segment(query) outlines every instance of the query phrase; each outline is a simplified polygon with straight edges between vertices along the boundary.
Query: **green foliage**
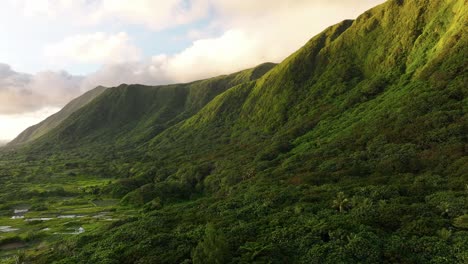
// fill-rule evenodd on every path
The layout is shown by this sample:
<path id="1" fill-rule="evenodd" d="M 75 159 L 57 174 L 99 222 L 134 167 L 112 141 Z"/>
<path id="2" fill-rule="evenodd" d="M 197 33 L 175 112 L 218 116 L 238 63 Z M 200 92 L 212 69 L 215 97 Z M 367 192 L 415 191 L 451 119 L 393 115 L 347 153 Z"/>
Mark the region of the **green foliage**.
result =
<path id="1" fill-rule="evenodd" d="M 349 199 L 344 196 L 346 195 L 342 192 L 340 192 L 336 195 L 338 196 L 333 200 L 333 207 L 339 211 L 340 213 L 344 213 L 349 205 Z"/>
<path id="2" fill-rule="evenodd" d="M 210 264 L 222 264 L 227 262 L 230 258 L 229 248 L 227 240 L 222 232 L 215 229 L 215 228 L 212 224 L 208 224 L 205 231 L 205 235 L 195 248 L 192 254 L 192 259 L 194 264 L 199 264 L 203 263 Z"/>
<path id="3" fill-rule="evenodd" d="M 467 230 L 468 228 L 468 216 L 467 214 L 463 214 L 465 215 L 460 216 L 455 219 L 454 220 L 453 224 L 455 227 Z"/>
<path id="4" fill-rule="evenodd" d="M 14 206 L 25 200 L 35 204 L 69 196 L 120 198 L 120 204 L 113 211 L 128 210 L 135 216 L 116 221 L 85 236 L 70 238 L 56 250 L 37 253 L 37 263 L 191 263 L 274 263 L 464 263 L 468 262 L 466 133 L 467 113 L 466 91 L 468 42 L 465 27 L 468 12 L 464 0 L 390 1 L 367 12 L 354 21 L 345 21 L 329 28 L 312 39 L 302 48 L 277 66 L 269 64 L 234 74 L 186 84 L 153 87 L 125 85 L 110 89 L 76 112 L 47 134 L 27 146 L 0 152 L 0 214 L 5 217 Z M 102 180 L 82 187 L 78 195 L 74 188 L 59 189 L 53 182 L 58 179 L 78 180 L 83 175 Z M 58 205 L 76 207 L 82 206 L 71 201 Z"/>

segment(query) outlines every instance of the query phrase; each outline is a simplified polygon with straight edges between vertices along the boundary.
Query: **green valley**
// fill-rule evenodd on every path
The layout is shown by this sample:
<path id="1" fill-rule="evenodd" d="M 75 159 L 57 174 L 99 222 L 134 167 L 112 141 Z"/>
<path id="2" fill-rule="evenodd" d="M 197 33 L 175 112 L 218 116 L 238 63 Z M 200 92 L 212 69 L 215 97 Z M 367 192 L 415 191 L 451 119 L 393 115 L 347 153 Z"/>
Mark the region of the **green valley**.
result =
<path id="1" fill-rule="evenodd" d="M 190 83 L 159 86 L 129 85 L 97 89 L 77 99 L 57 114 L 35 127 L 29 129 L 0 151 L 0 253 L 1 263 L 269 263 L 468 263 L 468 158 L 467 154 L 468 96 L 468 39 L 467 35 L 468 7 L 465 0 L 390 0 L 351 20 L 346 20 L 323 31 L 280 64 L 266 63 L 244 71 Z"/>

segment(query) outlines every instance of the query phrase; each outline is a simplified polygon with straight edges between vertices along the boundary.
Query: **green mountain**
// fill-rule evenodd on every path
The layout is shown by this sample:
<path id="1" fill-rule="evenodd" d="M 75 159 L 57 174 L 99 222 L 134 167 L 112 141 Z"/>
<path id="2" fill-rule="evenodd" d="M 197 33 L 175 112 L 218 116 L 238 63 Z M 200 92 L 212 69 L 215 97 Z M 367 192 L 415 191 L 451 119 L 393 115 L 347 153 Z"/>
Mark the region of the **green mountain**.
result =
<path id="1" fill-rule="evenodd" d="M 35 125 L 28 128 L 9 143 L 10 146 L 22 144 L 30 142 L 46 134 L 50 131 L 56 127 L 63 121 L 69 117 L 72 113 L 81 108 L 100 95 L 106 88 L 101 86 L 87 92 L 81 96 L 73 100 L 68 104 L 59 112 L 49 117 L 45 120 Z"/>
<path id="2" fill-rule="evenodd" d="M 37 145 L 45 144 L 49 146 L 54 145 L 56 149 L 65 145 L 67 148 L 85 145 L 98 145 L 127 146 L 145 142 L 173 125 L 194 115 L 216 96 L 239 84 L 252 82 L 261 77 L 276 65 L 272 63 L 265 63 L 254 68 L 228 75 L 185 84 L 181 84 L 158 86 L 128 85 L 124 84 L 107 90 L 100 96 L 71 115 L 52 131 L 39 140 Z"/>
<path id="3" fill-rule="evenodd" d="M 364 174 L 381 170 L 387 173 L 399 173 L 432 171 L 441 164 L 449 165 L 463 158 L 464 127 L 466 118 L 466 39 L 463 34 L 467 13 L 464 1 L 390 1 L 367 12 L 354 21 L 345 21 L 324 31 L 258 81 L 231 89 L 214 100 L 192 118 L 175 126 L 165 133 L 152 140 L 149 150 L 157 154 L 187 152 L 191 149 L 206 151 L 207 140 L 193 140 L 200 138 L 212 140 L 210 146 L 224 152 L 227 142 L 237 145 L 249 145 L 255 155 L 278 143 L 280 151 L 274 146 L 270 153 L 263 153 L 268 160 L 273 160 L 285 152 L 290 153 L 280 161 L 290 169 L 337 175 Z M 243 156 L 244 148 L 232 156 Z M 186 162 L 195 158 L 188 154 Z M 282 150 L 284 142 L 290 145 Z"/>
<path id="4" fill-rule="evenodd" d="M 97 198 L 112 197 L 120 199 L 118 210 L 140 210 L 136 214 L 89 233 L 56 244 L 55 250 L 35 253 L 37 263 L 464 263 L 468 260 L 467 204 L 468 162 L 466 153 L 468 44 L 466 33 L 468 10 L 465 0 L 391 0 L 368 11 L 353 21 L 348 20 L 326 29 L 277 66 L 269 64 L 231 75 L 187 84 L 153 87 L 126 85 L 108 89 L 90 103 L 82 107 L 42 137 L 1 157 L 15 165 L 28 163 L 31 172 L 64 175 L 77 172 L 113 180 L 92 188 Z M 7 175 L 22 174 L 13 168 Z"/>

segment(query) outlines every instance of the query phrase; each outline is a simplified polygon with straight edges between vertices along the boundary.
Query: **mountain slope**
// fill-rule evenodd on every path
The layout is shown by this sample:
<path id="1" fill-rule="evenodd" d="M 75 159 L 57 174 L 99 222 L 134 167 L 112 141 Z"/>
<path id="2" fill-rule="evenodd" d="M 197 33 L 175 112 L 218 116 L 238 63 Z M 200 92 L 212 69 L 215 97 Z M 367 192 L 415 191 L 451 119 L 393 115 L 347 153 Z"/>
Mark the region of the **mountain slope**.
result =
<path id="1" fill-rule="evenodd" d="M 99 190 L 100 195 L 120 198 L 123 206 L 142 208 L 139 217 L 116 222 L 107 229 L 68 240 L 68 244 L 42 256 L 43 263 L 196 263 L 215 258 L 217 263 L 467 263 L 468 235 L 465 222 L 468 211 L 466 191 L 467 175 L 467 74 L 468 40 L 466 36 L 467 6 L 465 0 L 391 0 L 365 13 L 354 21 L 345 21 L 320 33 L 294 54 L 256 80 L 252 78 L 223 87 L 221 92 L 199 101 L 200 96 L 187 96 L 187 87 L 198 83 L 154 88 L 124 86 L 110 90 L 71 116 L 58 127 L 29 146 L 39 155 L 49 152 L 49 147 L 58 146 L 50 159 L 42 158 L 51 164 L 75 159 L 74 152 L 100 157 L 109 167 L 99 171 L 90 166 L 84 168 L 99 175 L 116 175 L 120 178 Z M 104 149 L 114 142 L 122 152 Z M 101 144 L 99 150 L 82 146 L 88 144 Z"/>
<path id="2" fill-rule="evenodd" d="M 342 113 L 383 94 L 387 88 L 402 82 L 422 80 L 433 82 L 431 68 L 437 68 L 446 54 L 463 54 L 463 25 L 466 18 L 463 1 L 449 1 L 440 10 L 441 1 L 434 1 L 423 4 L 419 2 L 390 1 L 384 5 L 373 9 L 360 16 L 356 21 L 346 21 L 329 29 L 315 38 L 303 48 L 254 84 L 249 84 L 252 88 L 244 88 L 246 102 L 240 102 L 237 97 L 223 104 L 230 106 L 228 115 L 238 112 L 239 117 L 238 126 L 233 122 L 234 128 L 238 127 L 239 133 L 245 133 L 245 127 L 268 136 L 285 126 L 299 130 L 306 130 L 324 115 Z M 77 118 L 69 120 L 65 128 L 49 137 L 59 138 L 59 142 L 71 142 L 78 143 L 78 139 L 87 139 L 81 143 L 118 138 L 127 140 L 129 130 L 133 130 L 132 137 L 140 143 L 147 141 L 165 129 L 194 114 L 218 94 L 245 81 L 228 84 L 214 84 L 223 87 L 200 101 L 196 106 L 191 105 L 190 96 L 185 93 L 199 83 L 154 88 L 139 86 L 122 86 L 111 90 L 84 113 L 76 114 Z M 463 69 L 464 62 L 457 61 L 444 63 L 461 65 L 456 69 L 451 69 L 444 78 L 448 79 Z M 205 116 L 200 115 L 196 122 L 205 120 L 209 116 L 220 119 L 215 110 L 208 107 Z M 152 103 L 156 97 L 168 102 Z M 463 56 L 458 56 L 453 60 L 461 60 Z M 142 122 L 133 119 L 137 116 Z M 210 85 L 202 82 L 201 86 Z M 202 121 L 199 126 L 205 126 Z M 409 18 L 403 20 L 398 17 Z"/>
<path id="3" fill-rule="evenodd" d="M 316 167 L 331 154 L 320 153 L 318 145 L 325 151 L 329 149 L 340 149 L 343 159 L 335 170 L 344 169 L 349 155 L 356 155 L 378 136 L 384 145 L 407 144 L 416 156 L 423 155 L 446 148 L 454 162 L 463 152 L 449 150 L 463 145 L 445 145 L 441 142 L 464 142 L 463 124 L 466 120 L 466 63 L 463 59 L 467 52 L 467 38 L 463 37 L 464 27 L 460 27 L 466 19 L 466 8 L 462 1 L 434 1 L 428 6 L 419 1 L 406 2 L 400 5 L 393 0 L 366 13 L 353 22 L 346 21 L 327 30 L 313 39 L 303 48 L 254 84 L 234 88 L 217 98 L 197 115 L 154 139 L 152 143 L 155 153 L 169 153 L 173 150 L 203 149 L 204 141 L 197 145 L 193 138 L 211 138 L 217 142 L 223 138 L 251 145 L 261 143 L 270 144 L 274 141 L 294 142 L 297 150 L 315 158 Z M 419 162 L 429 165 L 437 161 L 423 160 Z M 395 50 L 386 56 L 380 52 Z M 388 150 L 376 148 L 376 152 Z M 382 156 L 378 152 L 369 155 Z M 220 149 L 224 148 L 220 141 Z"/>
<path id="4" fill-rule="evenodd" d="M 115 145 L 125 145 L 141 143 L 146 141 L 163 131 L 168 127 L 193 115 L 207 103 L 219 94 L 239 84 L 253 81 L 259 78 L 274 67 L 274 63 L 265 63 L 255 68 L 232 74 L 186 84 L 159 86 L 128 85 L 124 84 L 118 87 L 108 89 L 98 98 L 72 115 L 53 131 L 40 140 L 38 144 L 47 144 L 51 145 L 56 143 L 60 146 L 75 147 L 79 145 L 96 143 L 100 145 L 107 142 L 111 142 Z"/>
<path id="5" fill-rule="evenodd" d="M 19 135 L 12 141 L 9 144 L 10 146 L 28 143 L 38 138 L 47 133 L 56 127 L 73 113 L 90 102 L 104 92 L 107 88 L 100 86 L 87 92 L 81 96 L 75 99 L 68 104 L 61 110 L 57 113 L 49 117 L 45 120 L 35 125 L 28 128 Z"/>

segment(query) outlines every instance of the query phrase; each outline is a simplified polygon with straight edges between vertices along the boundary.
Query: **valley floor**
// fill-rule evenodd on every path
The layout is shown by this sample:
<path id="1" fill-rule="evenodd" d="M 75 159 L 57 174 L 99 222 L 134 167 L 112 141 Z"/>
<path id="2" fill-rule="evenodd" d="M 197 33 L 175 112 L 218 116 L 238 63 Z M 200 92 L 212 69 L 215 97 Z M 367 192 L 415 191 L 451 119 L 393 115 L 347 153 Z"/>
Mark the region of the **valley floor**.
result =
<path id="1" fill-rule="evenodd" d="M 130 217 L 137 212 L 133 209 L 119 206 L 119 200 L 98 195 L 99 188 L 110 183 L 112 179 L 104 179 L 90 176 L 74 175 L 69 169 L 66 174 L 47 172 L 35 166 L 28 167 L 23 165 L 19 168 L 3 162 L 1 169 L 0 184 L 0 263 L 7 262 L 22 255 L 27 255 L 31 258 L 36 255 L 46 253 L 54 250 L 54 245 L 61 242 L 64 238 L 90 233 L 97 229 L 106 227 Z M 11 174 L 19 174 L 23 177 L 15 177 Z M 50 180 L 43 181 L 45 177 Z"/>

